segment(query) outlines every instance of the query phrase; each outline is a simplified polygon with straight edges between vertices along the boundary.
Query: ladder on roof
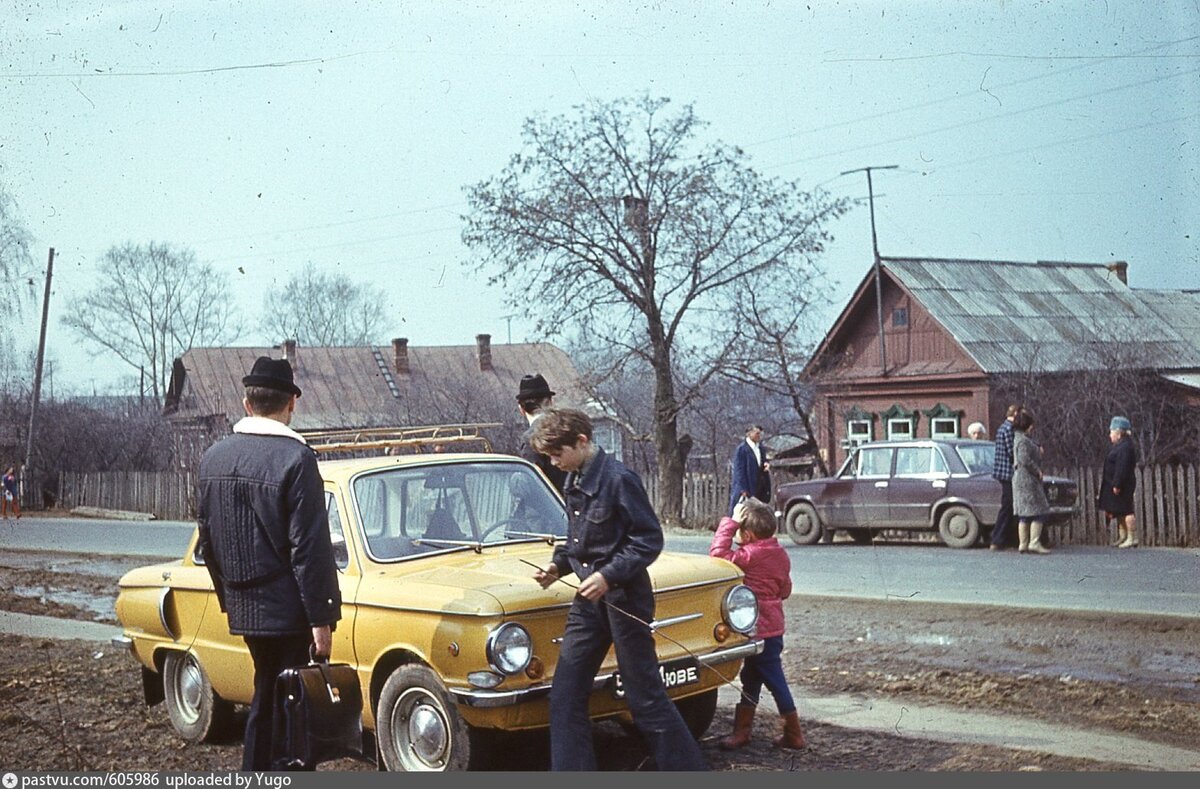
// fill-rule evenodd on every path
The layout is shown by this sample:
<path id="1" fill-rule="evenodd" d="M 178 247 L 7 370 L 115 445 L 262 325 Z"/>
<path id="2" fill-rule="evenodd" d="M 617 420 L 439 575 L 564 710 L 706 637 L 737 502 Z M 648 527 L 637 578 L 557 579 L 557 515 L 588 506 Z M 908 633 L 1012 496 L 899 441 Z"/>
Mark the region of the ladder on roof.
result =
<path id="1" fill-rule="evenodd" d="M 441 451 L 438 447 L 462 444 L 480 444 L 485 452 L 493 452 L 490 440 L 481 433 L 485 429 L 502 427 L 503 423 L 465 423 L 427 426 L 369 428 L 359 430 L 311 431 L 299 431 L 315 452 L 322 453 L 385 450 L 385 454 L 392 454 L 395 450 L 409 448 L 420 452 L 428 450 L 435 452 Z"/>

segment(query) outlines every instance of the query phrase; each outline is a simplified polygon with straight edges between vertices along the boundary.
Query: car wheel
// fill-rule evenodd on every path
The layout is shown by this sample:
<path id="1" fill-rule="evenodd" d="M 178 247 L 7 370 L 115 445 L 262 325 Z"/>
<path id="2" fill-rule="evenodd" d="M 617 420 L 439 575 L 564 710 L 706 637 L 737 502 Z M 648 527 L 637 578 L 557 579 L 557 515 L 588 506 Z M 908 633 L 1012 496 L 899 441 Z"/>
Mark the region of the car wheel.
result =
<path id="1" fill-rule="evenodd" d="M 870 529 L 862 528 L 855 528 L 845 530 L 855 544 L 868 544 L 872 542 L 872 534 Z"/>
<path id="2" fill-rule="evenodd" d="M 409 664 L 397 668 L 387 680 L 381 692 L 376 713 L 379 749 L 386 769 L 390 771 L 460 771 L 479 766 L 484 760 L 484 739 L 482 734 L 468 726 L 458 713 L 457 706 L 436 673 L 425 665 Z"/>
<path id="3" fill-rule="evenodd" d="M 938 529 L 941 539 L 947 546 L 955 548 L 968 548 L 974 545 L 978 541 L 980 533 L 979 521 L 970 509 L 960 506 L 952 506 L 944 510 L 939 518 Z"/>
<path id="4" fill-rule="evenodd" d="M 714 688 L 709 691 L 677 700 L 675 705 L 693 737 L 699 740 L 706 732 L 714 719 L 718 701 L 718 690 Z"/>
<path id="5" fill-rule="evenodd" d="M 233 705 L 216 694 L 204 670 L 193 653 L 171 651 L 165 657 L 162 671 L 165 702 L 170 720 L 176 731 L 189 742 L 197 742 L 218 740 L 229 731 L 233 716 Z"/>
<path id="6" fill-rule="evenodd" d="M 822 535 L 822 527 L 817 512 L 813 506 L 805 502 L 801 502 L 791 507 L 787 512 L 785 520 L 785 525 L 787 532 L 794 542 L 799 545 L 810 545 L 819 541 Z"/>

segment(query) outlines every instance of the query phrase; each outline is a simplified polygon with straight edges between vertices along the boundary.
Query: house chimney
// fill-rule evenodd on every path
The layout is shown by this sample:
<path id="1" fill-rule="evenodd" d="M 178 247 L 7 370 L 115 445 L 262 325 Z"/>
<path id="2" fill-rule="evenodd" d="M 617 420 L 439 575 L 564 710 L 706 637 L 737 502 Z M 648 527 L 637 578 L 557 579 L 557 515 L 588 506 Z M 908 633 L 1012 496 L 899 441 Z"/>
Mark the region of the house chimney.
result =
<path id="1" fill-rule="evenodd" d="M 399 374 L 406 374 L 410 373 L 409 361 L 407 348 L 408 338 L 395 338 L 391 341 L 394 357 L 394 364 L 395 372 Z"/>
<path id="2" fill-rule="evenodd" d="M 283 358 L 294 365 L 297 361 L 297 341 L 294 339 L 285 339 L 282 345 L 283 354 Z"/>
<path id="3" fill-rule="evenodd" d="M 1117 277 L 1123 284 L 1128 285 L 1127 276 L 1127 261 L 1116 261 L 1112 263 L 1106 264 L 1106 268 L 1116 274 Z"/>
<path id="4" fill-rule="evenodd" d="M 490 344 L 491 334 L 477 334 L 476 337 L 479 368 L 482 371 L 489 371 L 493 369 Z"/>

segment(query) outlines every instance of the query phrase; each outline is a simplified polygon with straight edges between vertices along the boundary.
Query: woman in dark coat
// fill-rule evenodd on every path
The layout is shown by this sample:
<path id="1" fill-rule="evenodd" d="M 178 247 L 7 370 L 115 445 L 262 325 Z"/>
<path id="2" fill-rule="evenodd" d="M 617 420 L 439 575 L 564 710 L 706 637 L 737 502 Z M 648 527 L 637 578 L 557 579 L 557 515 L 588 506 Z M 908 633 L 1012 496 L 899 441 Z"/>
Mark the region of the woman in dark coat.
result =
<path id="1" fill-rule="evenodd" d="M 1134 512 L 1134 495 L 1136 488 L 1136 475 L 1137 454 L 1131 435 L 1131 423 L 1127 418 L 1118 416 L 1111 420 L 1109 434 L 1111 446 L 1104 462 L 1102 478 L 1098 500 L 1099 509 L 1107 513 L 1108 518 L 1116 520 L 1118 527 L 1118 541 L 1115 545 L 1120 548 L 1137 547 L 1139 543 Z"/>
<path id="2" fill-rule="evenodd" d="M 1015 415 L 1013 423 L 1013 454 L 1014 470 L 1012 482 L 1013 490 L 1013 508 L 1018 519 L 1019 553 L 1046 554 L 1050 551 L 1041 544 L 1041 536 L 1044 522 L 1050 509 L 1043 485 L 1040 464 L 1042 450 L 1028 435 L 1034 424 L 1034 418 L 1028 410 L 1022 409 Z"/>

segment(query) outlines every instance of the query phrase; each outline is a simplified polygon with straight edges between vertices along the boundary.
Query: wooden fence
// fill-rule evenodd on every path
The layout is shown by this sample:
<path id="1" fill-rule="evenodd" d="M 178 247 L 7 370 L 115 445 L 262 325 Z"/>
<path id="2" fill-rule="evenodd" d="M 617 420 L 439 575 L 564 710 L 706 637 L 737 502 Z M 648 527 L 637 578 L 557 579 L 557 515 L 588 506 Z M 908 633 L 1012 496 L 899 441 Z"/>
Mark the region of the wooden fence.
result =
<path id="1" fill-rule="evenodd" d="M 1199 547 L 1200 543 L 1200 472 L 1196 466 L 1147 466 L 1138 469 L 1135 508 L 1140 544 L 1150 547 Z M 1105 524 L 1103 513 L 1096 509 L 1096 498 L 1101 476 L 1101 469 L 1077 468 L 1046 470 L 1048 475 L 1067 477 L 1076 481 L 1079 486 L 1079 514 L 1054 530 L 1055 543 L 1075 545 L 1109 545 L 1116 529 Z M 713 522 L 728 510 L 729 480 L 708 473 L 692 472 L 685 476 L 683 494 L 683 520 L 690 525 L 699 528 Z M 659 510 L 658 484 L 653 475 L 645 475 L 644 482 L 653 505 Z"/>
<path id="2" fill-rule="evenodd" d="M 191 473 L 171 472 L 108 472 L 86 473 L 62 472 L 59 479 L 58 501 L 60 506 L 69 509 L 79 506 L 85 506 L 150 513 L 161 519 L 178 520 L 192 520 L 195 516 L 195 477 Z"/>
<path id="3" fill-rule="evenodd" d="M 170 472 L 106 472 L 60 474 L 58 500 L 63 507 L 90 506 L 152 513 L 162 519 L 190 520 L 195 517 L 195 480 L 193 475 Z M 1148 466 L 1137 469 L 1136 517 L 1141 544 L 1150 547 L 1200 547 L 1200 470 L 1195 466 Z M 1107 526 L 1095 503 L 1101 473 L 1099 468 L 1048 469 L 1047 474 L 1072 478 L 1079 484 L 1079 515 L 1055 529 L 1055 541 L 1060 544 L 1085 545 L 1108 545 L 1114 529 Z M 683 520 L 693 527 L 704 528 L 727 512 L 730 481 L 712 473 L 692 472 L 685 476 L 683 490 Z M 659 500 L 657 481 L 653 475 L 644 475 L 644 482 L 652 503 L 658 510 Z"/>

